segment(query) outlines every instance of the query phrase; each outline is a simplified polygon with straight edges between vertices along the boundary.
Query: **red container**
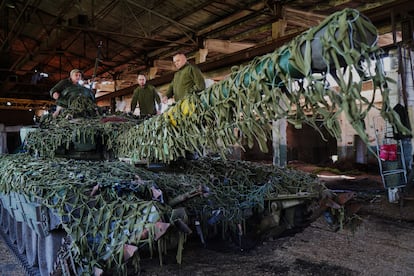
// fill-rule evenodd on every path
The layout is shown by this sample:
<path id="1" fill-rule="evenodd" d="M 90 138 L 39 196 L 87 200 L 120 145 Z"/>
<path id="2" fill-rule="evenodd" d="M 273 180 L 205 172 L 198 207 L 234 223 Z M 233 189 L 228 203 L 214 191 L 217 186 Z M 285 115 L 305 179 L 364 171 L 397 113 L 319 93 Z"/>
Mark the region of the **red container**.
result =
<path id="1" fill-rule="evenodd" d="M 384 145 L 386 144 L 380 146 L 380 151 L 379 156 L 382 161 L 384 161 L 388 160 L 388 148 L 387 146 L 389 145 Z"/>
<path id="2" fill-rule="evenodd" d="M 397 145 L 395 144 L 392 144 L 388 145 L 388 160 L 391 161 L 396 161 L 397 159 Z"/>
<path id="3" fill-rule="evenodd" d="M 382 161 L 396 161 L 397 159 L 397 144 L 385 144 L 380 146 L 380 152 L 379 156 Z"/>

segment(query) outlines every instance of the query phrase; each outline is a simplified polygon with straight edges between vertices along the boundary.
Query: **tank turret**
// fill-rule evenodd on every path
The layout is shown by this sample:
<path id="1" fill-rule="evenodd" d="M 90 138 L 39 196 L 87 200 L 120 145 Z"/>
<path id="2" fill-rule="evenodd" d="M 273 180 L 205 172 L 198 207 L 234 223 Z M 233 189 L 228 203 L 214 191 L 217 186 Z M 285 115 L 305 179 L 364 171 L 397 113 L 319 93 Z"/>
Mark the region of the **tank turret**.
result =
<path id="1" fill-rule="evenodd" d="M 144 252 L 158 253 L 160 264 L 167 251 L 175 249 L 177 262 L 181 264 L 183 245 L 188 237 L 197 237 L 202 245 L 208 243 L 210 238 L 221 235 L 232 240 L 243 250 L 249 241 L 259 241 L 270 236 L 277 236 L 289 229 L 306 226 L 310 221 L 331 207 L 343 215 L 346 202 L 352 199 L 352 194 L 339 202 L 335 201 L 336 196 L 313 175 L 275 166 L 226 159 L 227 146 L 240 143 L 242 137 L 250 147 L 255 138 L 263 151 L 267 150 L 265 142 L 269 137 L 271 121 L 284 118 L 296 125 L 307 123 L 317 128 L 315 121 L 321 119 L 334 136 L 340 134 L 338 115 L 343 112 L 358 134 L 366 140 L 363 121 L 370 108 L 375 108 L 372 101 L 360 94 L 362 79 L 372 79 L 375 88 L 381 91 L 383 105 L 380 110 L 384 118 L 403 130 L 397 116 L 389 109 L 386 77 L 381 69 L 380 50 L 376 45 L 376 31 L 373 25 L 355 10 L 345 10 L 334 14 L 290 43 L 263 57 L 257 57 L 248 65 L 235 69 L 229 78 L 211 86 L 198 94 L 191 95 L 178 102 L 161 115 L 147 119 L 121 114 L 104 114 L 82 91 L 69 101 L 57 116 L 47 115 L 25 135 L 26 153 L 0 156 L 0 178 L 1 226 L 16 244 L 20 252 L 26 254 L 30 267 L 37 267 L 42 275 L 56 274 L 71 275 L 100 275 L 104 272 L 125 276 L 131 268 L 138 272 L 140 255 Z M 155 172 L 135 165 L 136 159 L 166 164 L 165 169 Z M 199 153 L 200 159 L 190 161 L 182 158 L 187 151 Z M 204 156 L 204 149 L 221 154 L 220 159 Z M 328 74 L 335 79 L 339 90 L 328 85 Z M 330 219 L 342 227 L 344 216 Z M 345 77 L 343 72 L 355 72 L 360 78 Z M 375 72 L 364 70 L 364 61 L 368 68 L 375 67 Z M 121 157 L 132 162 L 121 162 Z"/>

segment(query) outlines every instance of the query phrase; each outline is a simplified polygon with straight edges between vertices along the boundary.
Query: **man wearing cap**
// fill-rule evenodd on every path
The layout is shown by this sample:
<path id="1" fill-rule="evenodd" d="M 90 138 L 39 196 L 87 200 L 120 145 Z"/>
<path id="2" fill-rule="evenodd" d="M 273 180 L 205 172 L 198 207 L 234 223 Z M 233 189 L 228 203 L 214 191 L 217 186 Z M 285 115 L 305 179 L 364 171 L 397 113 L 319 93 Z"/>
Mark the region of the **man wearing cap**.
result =
<path id="1" fill-rule="evenodd" d="M 57 105 L 56 110 L 53 114 L 54 118 L 59 114 L 62 109 L 68 107 L 68 102 L 73 93 L 76 93 L 76 95 L 82 94 L 90 98 L 95 102 L 95 97 L 91 91 L 82 85 L 82 72 L 78 69 L 73 69 L 70 73 L 70 77 L 62 80 L 57 83 L 49 92 L 51 97 L 56 100 Z"/>

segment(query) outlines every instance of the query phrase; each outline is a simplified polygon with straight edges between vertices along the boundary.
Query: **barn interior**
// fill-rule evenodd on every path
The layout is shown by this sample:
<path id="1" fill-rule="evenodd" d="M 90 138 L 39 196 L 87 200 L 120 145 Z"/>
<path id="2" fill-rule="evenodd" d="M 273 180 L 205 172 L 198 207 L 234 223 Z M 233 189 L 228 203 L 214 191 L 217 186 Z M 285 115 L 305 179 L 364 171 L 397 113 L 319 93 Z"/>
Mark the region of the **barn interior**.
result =
<path id="1" fill-rule="evenodd" d="M 221 0 L 59 0 L 0 0 L 0 180 L 0 247 L 5 253 L 0 260 L 0 271 L 8 275 L 20 268 L 30 275 L 124 275 L 139 271 L 139 264 L 146 264 L 147 273 L 155 275 L 235 275 L 282 275 L 329 274 L 333 271 L 339 275 L 413 274 L 412 251 L 413 207 L 406 203 L 412 199 L 412 134 L 406 133 L 393 145 L 378 135 L 401 135 L 385 120 L 397 118 L 391 109 L 403 103 L 410 133 L 414 119 L 414 6 L 411 0 Z M 164 113 L 141 119 L 130 106 L 138 75 L 143 73 L 163 98 L 177 70 L 172 59 L 178 53 L 184 53 L 190 62 L 201 70 L 206 83 L 224 95 L 225 88 L 236 83 L 222 102 L 208 89 L 174 104 L 163 104 Z M 281 49 L 308 35 L 307 31 L 342 11 L 350 12 L 346 20 L 329 20 L 330 27 L 345 24 L 351 43 L 345 59 L 330 63 L 324 58 L 305 60 L 303 68 L 289 68 L 295 58 L 289 57 L 284 79 L 275 74 L 269 82 L 266 73 L 286 68 L 273 61 L 285 56 Z M 73 68 L 80 69 L 86 89 L 93 91 L 96 101 L 96 117 L 50 116 L 57 106 L 49 91 L 55 84 L 67 78 Z M 300 105 L 307 97 L 291 96 L 297 91 L 322 95 L 314 105 Z M 321 48 L 341 52 L 341 48 L 334 47 L 338 33 L 334 33 Z M 306 76 L 299 71 L 313 68 L 318 61 L 327 67 Z M 284 119 L 283 107 L 299 117 Z M 226 251 L 221 255 L 207 255 L 219 247 Z M 193 103 L 204 104 L 202 113 L 192 107 Z M 366 29 L 352 27 L 367 21 Z M 373 29 L 374 37 L 361 37 Z M 332 136 L 332 129 L 341 131 L 339 136 Z M 334 85 L 327 81 L 327 74 L 335 80 Z M 237 119 L 237 124 L 228 123 L 228 118 Z M 250 251 L 260 244 L 268 247 Z M 397 263 L 394 257 L 396 250 L 400 255 Z M 19 264 L 10 264 L 13 259 L 19 259 Z M 252 61 L 261 66 L 249 67 Z M 284 84 L 276 87 L 275 79 Z M 225 151 L 213 152 L 209 147 Z"/>
<path id="2" fill-rule="evenodd" d="M 186 53 L 190 62 L 198 65 L 205 77 L 216 82 L 225 78 L 234 66 L 242 65 L 256 57 L 270 52 L 290 41 L 304 31 L 318 24 L 331 13 L 348 8 L 357 9 L 378 28 L 378 45 L 384 49 L 384 56 L 391 49 L 412 42 L 414 5 L 409 1 L 338 1 L 296 0 L 244 1 L 130 1 L 126 0 L 112 1 L 60 1 L 30 0 L 26 1 L 2 0 L 0 6 L 1 15 L 0 30 L 1 41 L 0 50 L 0 115 L 3 133 L 7 136 L 7 152 L 14 152 L 19 146 L 18 132 L 21 126 L 33 124 L 33 118 L 50 109 L 54 103 L 49 94 L 50 88 L 60 80 L 68 77 L 70 70 L 77 68 L 82 70 L 84 79 L 92 81 L 98 104 L 115 110 L 129 101 L 136 84 L 136 75 L 141 72 L 147 75 L 150 83 L 155 85 L 163 94 L 175 71 L 171 57 L 178 52 Z M 288 125 L 287 160 L 300 160 L 317 164 L 326 161 L 338 152 L 341 144 L 334 139 L 324 140 L 311 128 L 295 129 Z M 241 154 L 242 158 L 272 160 L 272 153 L 265 154 L 257 150 L 257 145 Z M 346 154 L 344 158 L 358 160 L 358 156 Z M 300 137 L 313 137 L 311 143 Z M 364 156 L 361 162 L 367 162 Z"/>

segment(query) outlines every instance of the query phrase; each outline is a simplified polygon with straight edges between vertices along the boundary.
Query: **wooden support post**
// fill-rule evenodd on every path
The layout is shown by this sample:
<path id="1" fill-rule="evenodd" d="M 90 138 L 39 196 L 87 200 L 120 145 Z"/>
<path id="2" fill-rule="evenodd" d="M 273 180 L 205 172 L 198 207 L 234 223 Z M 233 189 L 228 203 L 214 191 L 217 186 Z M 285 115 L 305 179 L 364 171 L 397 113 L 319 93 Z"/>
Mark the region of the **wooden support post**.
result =
<path id="1" fill-rule="evenodd" d="M 225 40 L 213 39 L 206 39 L 204 43 L 205 49 L 208 49 L 209 51 L 227 54 L 237 52 L 251 47 L 256 45 L 253 43 L 248 43 L 234 42 Z"/>
<path id="2" fill-rule="evenodd" d="M 150 67 L 148 75 L 148 79 L 150 80 L 155 78 L 158 70 L 158 67 Z"/>
<path id="3" fill-rule="evenodd" d="M 7 133 L 5 131 L 5 126 L 4 124 L 0 124 L 0 154 L 7 153 L 8 153 L 7 146 Z"/>
<path id="4" fill-rule="evenodd" d="M 197 64 L 202 63 L 206 61 L 206 58 L 208 54 L 208 49 L 206 48 L 202 48 L 204 49 L 199 49 L 199 50 L 195 57 L 195 63 Z"/>
<path id="5" fill-rule="evenodd" d="M 277 21 L 273 23 L 272 24 L 272 38 L 275 39 L 276 39 L 283 36 L 285 33 L 285 32 L 287 25 L 287 21 L 283 19 Z"/>
<path id="6" fill-rule="evenodd" d="M 175 69 L 175 67 L 172 61 L 173 60 L 154 60 L 153 66 L 161 70 L 174 71 Z"/>

